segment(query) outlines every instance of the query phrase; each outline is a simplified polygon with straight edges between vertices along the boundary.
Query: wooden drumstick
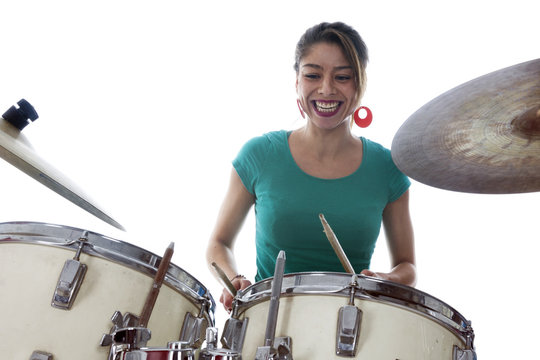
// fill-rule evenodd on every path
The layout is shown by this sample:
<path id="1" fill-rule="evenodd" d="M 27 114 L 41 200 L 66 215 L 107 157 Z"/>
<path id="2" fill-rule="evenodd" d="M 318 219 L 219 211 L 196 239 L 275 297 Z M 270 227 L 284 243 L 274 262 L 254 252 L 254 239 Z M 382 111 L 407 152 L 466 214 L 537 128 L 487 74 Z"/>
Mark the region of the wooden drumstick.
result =
<path id="1" fill-rule="evenodd" d="M 212 262 L 212 266 L 218 276 L 218 279 L 221 284 L 233 297 L 237 295 L 237 290 L 232 283 L 228 278 L 224 271 L 214 262 Z"/>
<path id="2" fill-rule="evenodd" d="M 139 327 L 146 327 L 150 317 L 161 287 L 170 264 L 171 259 L 174 251 L 174 244 L 172 241 L 167 248 L 162 258 L 155 276 L 153 284 L 151 289 L 147 296 L 140 318 L 139 323 Z"/>
<path id="3" fill-rule="evenodd" d="M 326 220 L 323 214 L 319 214 L 320 220 L 324 228 L 324 231 L 331 245 L 338 257 L 342 265 L 348 273 L 355 274 L 355 272 L 351 264 L 341 246 L 338 240 L 333 231 Z"/>

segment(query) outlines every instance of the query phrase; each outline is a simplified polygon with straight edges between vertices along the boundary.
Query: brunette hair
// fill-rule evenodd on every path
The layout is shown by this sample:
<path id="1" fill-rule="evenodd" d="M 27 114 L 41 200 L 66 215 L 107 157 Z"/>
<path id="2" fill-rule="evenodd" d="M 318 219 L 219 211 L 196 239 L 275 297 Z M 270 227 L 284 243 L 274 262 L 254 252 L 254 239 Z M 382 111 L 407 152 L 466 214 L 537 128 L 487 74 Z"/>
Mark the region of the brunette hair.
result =
<path id="1" fill-rule="evenodd" d="M 323 22 L 306 30 L 298 42 L 296 47 L 294 69 L 298 74 L 299 70 L 299 64 L 301 60 L 309 51 L 313 45 L 321 42 L 325 42 L 337 45 L 341 47 L 346 58 L 352 66 L 356 85 L 357 102 L 359 103 L 365 90 L 367 81 L 366 72 L 366 68 L 368 60 L 368 53 L 366 45 L 357 31 L 350 26 L 341 22 L 327 23 L 329 22 Z"/>

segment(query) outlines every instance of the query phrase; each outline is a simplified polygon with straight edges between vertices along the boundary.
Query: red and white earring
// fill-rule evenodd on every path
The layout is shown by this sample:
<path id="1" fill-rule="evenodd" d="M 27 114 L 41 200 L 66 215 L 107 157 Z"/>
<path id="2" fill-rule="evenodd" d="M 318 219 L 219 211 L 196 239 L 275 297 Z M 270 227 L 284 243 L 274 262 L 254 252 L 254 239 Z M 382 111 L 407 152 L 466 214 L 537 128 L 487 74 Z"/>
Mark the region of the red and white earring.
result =
<path id="1" fill-rule="evenodd" d="M 373 118 L 371 110 L 367 107 L 363 106 L 360 107 L 354 111 L 353 116 L 354 121 L 359 127 L 364 128 L 368 127 L 371 123 Z M 360 111 L 365 109 L 366 115 L 364 118 L 360 117 Z"/>
<path id="2" fill-rule="evenodd" d="M 305 120 L 305 114 L 303 110 L 299 99 L 297 99 L 297 103 L 300 113 L 303 119 L 304 118 Z"/>

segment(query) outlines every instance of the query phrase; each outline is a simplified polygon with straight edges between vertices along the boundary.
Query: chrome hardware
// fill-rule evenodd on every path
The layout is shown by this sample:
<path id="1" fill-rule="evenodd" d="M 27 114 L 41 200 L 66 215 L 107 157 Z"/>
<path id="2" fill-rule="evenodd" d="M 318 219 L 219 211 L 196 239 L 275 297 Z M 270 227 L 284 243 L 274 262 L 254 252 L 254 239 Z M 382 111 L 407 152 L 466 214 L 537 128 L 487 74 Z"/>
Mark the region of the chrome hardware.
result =
<path id="1" fill-rule="evenodd" d="M 139 323 L 139 319 L 137 316 L 130 313 L 129 312 L 124 315 L 119 311 L 115 311 L 115 312 L 111 318 L 112 323 L 113 321 L 113 326 L 111 329 L 109 334 L 103 334 L 100 343 L 101 346 L 109 346 L 113 344 L 113 334 L 118 330 L 124 328 L 132 327 L 136 327 Z"/>
<path id="2" fill-rule="evenodd" d="M 221 342 L 224 347 L 231 350 L 241 352 L 243 345 L 247 329 L 248 318 L 241 320 L 232 317 L 226 320 L 221 338 Z"/>
<path id="3" fill-rule="evenodd" d="M 206 348 L 202 349 L 199 355 L 199 360 L 213 360 L 217 359 L 224 360 L 234 360 L 241 359 L 240 353 L 229 349 L 221 349 L 217 348 L 218 334 L 217 328 L 213 327 L 209 327 L 206 331 Z"/>
<path id="4" fill-rule="evenodd" d="M 239 306 L 237 296 L 233 300 L 233 310 L 230 318 L 226 320 L 221 338 L 221 343 L 224 348 L 232 350 L 237 352 L 241 352 L 242 350 L 248 324 L 249 318 L 245 318 L 242 320 L 238 319 L 238 310 Z"/>
<path id="5" fill-rule="evenodd" d="M 186 343 L 182 341 L 175 341 L 171 342 L 168 342 L 167 344 L 167 348 L 173 350 L 182 350 L 189 349 L 189 344 Z"/>
<path id="6" fill-rule="evenodd" d="M 292 339 L 289 337 L 276 337 L 274 341 L 274 346 L 276 349 L 277 355 L 277 359 L 286 360 L 293 360 L 292 355 Z"/>
<path id="7" fill-rule="evenodd" d="M 275 354 L 273 350 L 275 350 L 270 346 L 259 346 L 256 351 L 255 358 L 255 360 L 269 360 L 274 359 Z"/>
<path id="8" fill-rule="evenodd" d="M 214 303 L 210 296 L 204 296 L 199 302 L 201 306 L 198 316 L 196 317 L 189 312 L 185 315 L 179 337 L 179 341 L 186 342 L 190 346 L 197 349 L 200 348 L 205 339 L 206 331 L 209 325 L 214 325 L 214 319 L 208 315 L 213 313 Z"/>
<path id="9" fill-rule="evenodd" d="M 460 348 L 456 345 L 454 345 L 453 352 L 453 360 L 475 360 L 477 359 L 476 352 L 472 349 L 466 349 L 464 350 Z"/>
<path id="10" fill-rule="evenodd" d="M 255 356 L 255 360 L 293 360 L 291 346 L 291 341 L 290 337 L 276 337 L 273 346 L 262 346 L 258 347 Z"/>
<path id="11" fill-rule="evenodd" d="M 119 329 L 111 334 L 112 341 L 111 348 L 109 353 L 108 360 L 146 360 L 146 352 L 140 351 L 141 347 L 144 347 L 151 337 L 151 332 L 147 328 L 137 327 L 131 327 Z M 121 353 L 125 353 L 125 357 L 118 357 Z"/>
<path id="12" fill-rule="evenodd" d="M 217 348 L 218 335 L 218 331 L 216 327 L 210 327 L 206 329 L 206 339 L 207 349 L 213 349 Z"/>
<path id="13" fill-rule="evenodd" d="M 87 269 L 86 265 L 82 264 L 78 261 L 68 259 L 65 263 L 56 286 L 51 305 L 60 309 L 69 310 L 72 306 L 85 274 Z"/>
<path id="14" fill-rule="evenodd" d="M 360 332 L 360 328 L 362 317 L 362 311 L 354 305 L 355 291 L 358 286 L 357 275 L 353 275 L 350 285 L 350 293 L 349 304 L 344 306 L 339 310 L 336 337 L 336 355 L 346 357 L 355 357 Z"/>
<path id="15" fill-rule="evenodd" d="M 193 316 L 191 313 L 187 312 L 185 316 L 179 338 L 181 342 L 182 341 L 187 343 L 191 346 L 195 348 L 199 348 L 205 340 L 205 336 L 206 330 L 208 326 L 208 322 L 201 314 L 197 317 Z"/>
<path id="16" fill-rule="evenodd" d="M 466 327 L 465 331 L 466 335 L 465 334 L 466 340 L 466 349 L 474 349 L 474 332 L 472 328 L 472 324 L 470 320 L 467 320 L 466 323 Z"/>
<path id="17" fill-rule="evenodd" d="M 275 337 L 279 307 L 279 302 L 281 294 L 284 273 L 284 269 L 286 258 L 285 253 L 282 249 L 277 256 L 271 290 L 271 295 L 269 305 L 266 330 L 265 335 L 265 341 L 264 346 L 259 346 L 256 352 L 255 359 L 258 360 L 276 359 L 285 360 L 292 360 L 292 356 L 290 346 L 290 339 L 286 337 L 280 338 Z"/>
<path id="18" fill-rule="evenodd" d="M 151 337 L 151 333 L 149 329 L 141 327 L 130 327 L 128 328 L 120 329 L 112 334 L 113 344 L 118 345 L 124 345 L 127 350 L 137 350 L 145 346 L 148 341 Z"/>
<path id="19" fill-rule="evenodd" d="M 190 347 L 188 343 L 181 341 L 177 341 L 173 342 L 168 342 L 167 347 L 170 351 L 167 358 L 169 360 L 194 360 L 195 358 L 194 349 Z"/>
<path id="20" fill-rule="evenodd" d="M 28 360 L 53 360 L 54 358 L 52 354 L 46 352 L 40 351 L 34 351 L 30 357 L 30 359 Z"/>
<path id="21" fill-rule="evenodd" d="M 360 330 L 360 326 L 362 318 L 362 311 L 355 306 L 347 305 L 342 307 L 339 311 L 336 341 L 336 353 L 338 356 L 351 357 L 355 357 Z"/>
<path id="22" fill-rule="evenodd" d="M 279 303 L 282 287 L 283 278 L 284 272 L 285 261 L 286 261 L 285 253 L 282 249 L 278 255 L 276 262 L 273 282 L 272 284 L 267 321 L 267 325 L 265 335 L 265 346 L 272 346 L 274 339 L 277 323 L 277 318 L 279 310 Z"/>
<path id="23" fill-rule="evenodd" d="M 474 349 L 474 332 L 471 325 L 471 321 L 466 320 L 466 328 L 465 332 L 466 344 L 465 349 L 462 349 L 455 345 L 453 349 L 453 360 L 477 360 L 476 353 Z"/>
<path id="24" fill-rule="evenodd" d="M 115 360 L 145 360 L 149 359 L 174 360 L 196 360 L 196 354 L 194 349 L 189 347 L 188 343 L 177 341 L 175 342 L 169 342 L 166 347 L 143 347 L 136 349 L 129 349 L 121 344 L 117 344 L 115 347 L 116 351 L 112 358 Z"/>
<path id="25" fill-rule="evenodd" d="M 135 350 L 137 351 L 126 352 L 122 358 L 122 360 L 147 360 L 148 354 L 146 353 L 147 352 Z"/>
<path id="26" fill-rule="evenodd" d="M 134 315 L 129 312 L 123 315 L 120 311 L 115 311 L 111 319 L 113 325 L 111 329 L 109 334 L 103 334 L 100 343 L 101 346 L 111 346 L 109 353 L 108 360 L 116 360 L 116 356 L 119 351 L 125 348 L 116 344 L 114 337 L 117 331 L 121 329 L 130 328 L 134 328 L 139 324 L 139 320 L 138 316 Z"/>
<path id="27" fill-rule="evenodd" d="M 87 270 L 87 265 L 80 263 L 79 259 L 81 251 L 87 240 L 88 231 L 84 231 L 78 241 L 79 245 L 78 249 L 74 258 L 66 260 L 63 268 L 58 280 L 51 304 L 53 307 L 65 310 L 70 310 L 74 302 Z"/>
<path id="28" fill-rule="evenodd" d="M 215 349 L 211 350 L 207 349 L 203 349 L 200 354 L 198 359 L 201 360 L 238 360 L 242 359 L 241 354 L 235 351 L 227 349 Z"/>

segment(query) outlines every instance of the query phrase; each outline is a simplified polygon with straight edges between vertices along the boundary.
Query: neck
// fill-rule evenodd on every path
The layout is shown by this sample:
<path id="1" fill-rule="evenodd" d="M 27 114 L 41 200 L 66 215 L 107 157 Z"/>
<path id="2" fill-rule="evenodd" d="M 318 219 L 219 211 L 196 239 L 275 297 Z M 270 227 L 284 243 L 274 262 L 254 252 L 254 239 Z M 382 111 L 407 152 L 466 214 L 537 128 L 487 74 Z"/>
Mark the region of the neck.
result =
<path id="1" fill-rule="evenodd" d="M 312 149 L 313 154 L 320 158 L 327 157 L 334 157 L 339 155 L 343 150 L 348 149 L 351 144 L 356 142 L 359 140 L 353 135 L 348 121 L 345 121 L 337 127 L 332 129 L 322 129 L 312 125 L 310 121 L 303 127 L 297 130 L 302 142 L 303 142 Z"/>

